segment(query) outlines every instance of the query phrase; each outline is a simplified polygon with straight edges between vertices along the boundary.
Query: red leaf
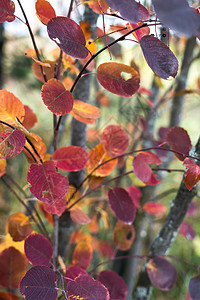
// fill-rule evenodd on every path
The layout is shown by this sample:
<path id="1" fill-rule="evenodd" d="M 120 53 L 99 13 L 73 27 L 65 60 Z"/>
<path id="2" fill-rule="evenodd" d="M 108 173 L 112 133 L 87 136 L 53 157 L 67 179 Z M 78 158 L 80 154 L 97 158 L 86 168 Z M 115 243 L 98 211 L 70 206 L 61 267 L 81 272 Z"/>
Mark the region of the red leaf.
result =
<path id="1" fill-rule="evenodd" d="M 80 267 L 84 269 L 86 269 L 88 268 L 90 264 L 92 259 L 93 251 L 91 244 L 85 241 L 82 241 L 78 243 L 74 250 L 73 254 L 73 258 L 72 263 L 73 265 L 77 265 Z"/>
<path id="2" fill-rule="evenodd" d="M 25 254 L 30 264 L 34 266 L 39 266 L 37 265 L 50 267 L 51 265 L 51 260 L 53 253 L 53 248 L 51 244 L 47 238 L 42 235 L 37 233 L 33 233 L 28 236 L 25 240 L 24 248 L 25 250 Z"/>
<path id="3" fill-rule="evenodd" d="M 141 16 L 140 16 L 138 3 L 134 0 L 106 0 L 107 3 L 112 9 L 113 10 L 120 12 L 120 13 L 122 17 L 130 22 L 134 22 L 135 23 L 139 21 Z"/>
<path id="4" fill-rule="evenodd" d="M 133 162 L 133 171 L 138 178 L 143 182 L 146 184 L 151 185 L 155 185 L 159 183 L 161 181 L 156 179 L 156 175 L 154 174 L 149 166 L 149 164 L 154 164 L 159 165 L 162 163 L 158 156 L 153 153 L 147 151 L 145 152 L 141 152 L 136 156 L 134 157 Z"/>
<path id="5" fill-rule="evenodd" d="M 182 234 L 185 238 L 189 240 L 193 240 L 195 238 L 196 234 L 195 230 L 194 229 L 190 224 L 186 222 L 182 222 L 182 223 L 179 230 L 180 234 Z"/>
<path id="6" fill-rule="evenodd" d="M 71 93 L 65 89 L 64 85 L 59 81 L 58 81 L 54 78 L 47 81 L 43 86 L 41 91 L 41 95 L 44 103 L 48 108 L 49 110 L 55 114 L 60 116 L 63 115 L 70 113 L 73 107 L 73 97 Z"/>
<path id="7" fill-rule="evenodd" d="M 142 37 L 150 34 L 150 29 L 147 25 L 146 27 L 141 27 L 143 28 L 138 29 L 132 33 L 139 42 Z M 127 24 L 127 28 L 130 30 L 135 29 L 144 24 L 143 22 L 140 22 L 136 23 L 131 23 Z"/>
<path id="8" fill-rule="evenodd" d="M 55 163 L 57 168 L 67 171 L 79 171 L 83 169 L 87 164 L 89 158 L 88 154 L 82 147 L 74 146 L 68 146 L 66 147 L 62 147 L 55 151 L 52 157 L 52 158 Z"/>
<path id="9" fill-rule="evenodd" d="M 106 63 L 100 64 L 97 70 L 97 77 L 100 84 L 106 89 L 112 93 L 116 94 L 123 97 L 129 97 L 133 95 L 139 88 L 139 84 L 140 80 L 138 72 L 136 71 L 131 67 L 123 64 L 113 62 L 110 62 Z M 129 79 L 126 79 L 126 75 L 127 75 Z M 125 75 L 125 80 L 124 78 Z"/>
<path id="10" fill-rule="evenodd" d="M 43 165 L 32 164 L 29 169 L 27 175 L 27 180 L 31 185 L 30 190 L 33 195 L 38 199 L 45 203 L 52 204 L 64 198 L 65 194 L 67 193 L 68 187 L 68 179 L 64 176 L 58 173 L 57 174 L 56 168 L 53 162 L 51 161 L 47 161 L 42 164 Z"/>
<path id="11" fill-rule="evenodd" d="M 116 187 L 111 190 L 110 190 L 108 194 L 109 200 L 110 205 L 116 216 L 119 220 L 126 224 L 132 224 L 135 218 L 136 210 L 135 205 L 134 205 L 132 200 L 128 193 L 125 189 L 118 187 Z"/>
<path id="12" fill-rule="evenodd" d="M 76 265 L 71 265 L 66 268 L 65 276 L 65 280 L 67 284 L 73 280 L 81 274 L 87 275 L 87 272 L 83 269 L 80 267 Z"/>
<path id="13" fill-rule="evenodd" d="M 29 129 L 33 127 L 37 121 L 37 117 L 36 115 L 29 106 L 25 105 L 24 106 L 25 112 L 24 121 L 23 119 L 22 125 L 27 129 Z"/>
<path id="14" fill-rule="evenodd" d="M 71 112 L 72 116 L 79 121 L 88 124 L 95 124 L 97 119 L 100 117 L 101 110 L 97 107 L 88 103 L 86 103 L 80 100 L 74 100 L 73 110 Z"/>
<path id="15" fill-rule="evenodd" d="M 163 205 L 163 204 L 150 201 L 146 203 L 145 203 L 143 207 L 144 211 L 145 211 L 150 214 L 155 215 L 161 215 L 165 213 L 166 211 L 166 206 Z"/>
<path id="16" fill-rule="evenodd" d="M 113 271 L 109 270 L 104 270 L 106 271 L 102 271 L 98 276 L 98 281 L 99 281 L 108 289 L 110 296 L 110 300 L 126 300 L 126 297 L 128 292 L 127 287 L 124 281 L 118 274 Z"/>
<path id="17" fill-rule="evenodd" d="M 55 42 L 58 46 L 62 50 L 67 54 L 73 57 L 78 58 L 86 58 L 88 54 L 88 50 L 85 46 L 86 42 L 83 32 L 81 28 L 77 23 L 70 19 L 66 17 L 55 17 L 50 20 L 47 25 L 47 29 L 49 37 Z"/>
<path id="18" fill-rule="evenodd" d="M 82 225 L 87 224 L 88 224 L 92 221 L 83 211 L 78 208 L 73 208 L 70 212 L 70 216 L 73 222 L 75 222 Z"/>
<path id="19" fill-rule="evenodd" d="M 164 79 L 168 79 L 169 77 L 170 76 L 175 77 L 177 73 L 178 69 L 178 61 L 174 54 L 173 53 L 166 44 L 161 41 L 157 38 L 151 35 L 145 35 L 139 41 L 145 58 L 150 68 L 160 77 Z"/>
<path id="20" fill-rule="evenodd" d="M 16 249 L 13 247 L 11 247 L 6 249 L 0 253 L 0 286 L 2 286 L 10 289 L 14 289 L 18 288 L 18 286 L 27 269 L 27 261 L 24 255 Z"/>
<path id="21" fill-rule="evenodd" d="M 110 299 L 108 289 L 107 291 L 106 287 L 99 282 L 95 280 L 87 274 L 84 275 L 79 275 L 75 280 L 68 283 L 67 285 L 67 289 L 68 297 L 71 298 L 80 299 L 101 300 L 108 300 Z"/>
<path id="22" fill-rule="evenodd" d="M 187 168 L 186 175 L 184 181 L 185 184 L 188 190 L 191 190 L 194 186 L 200 179 L 200 168 L 194 161 L 189 158 L 185 158 L 184 161 L 183 165 Z"/>
<path id="23" fill-rule="evenodd" d="M 20 292 L 23 297 L 24 295 L 26 300 L 46 299 L 51 300 L 56 300 L 57 298 L 57 293 L 56 284 L 57 278 L 55 272 L 51 269 L 45 266 L 35 266 L 30 269 L 26 274 L 21 281 L 20 286 Z"/>
<path id="24" fill-rule="evenodd" d="M 129 137 L 121 127 L 122 126 L 116 125 L 109 125 L 104 129 L 102 135 L 101 133 L 100 143 L 103 144 L 106 151 L 109 156 L 113 157 L 118 156 L 123 154 L 127 148 L 129 143 Z"/>
<path id="25" fill-rule="evenodd" d="M 20 300 L 19 297 L 14 294 L 13 294 L 10 292 L 0 292 L 0 299 L 3 300 Z"/>
<path id="26" fill-rule="evenodd" d="M 37 15 L 40 20 L 43 24 L 47 25 L 50 19 L 56 17 L 56 13 L 55 13 L 54 9 L 48 1 L 44 0 L 37 0 L 36 5 L 35 3 L 36 13 Z"/>
<path id="27" fill-rule="evenodd" d="M 191 278 L 189 284 L 189 292 L 190 296 L 192 299 L 193 300 L 198 300 L 200 297 L 200 288 L 199 290 L 200 282 L 200 274 L 197 274 L 197 275 Z"/>
<path id="28" fill-rule="evenodd" d="M 135 231 L 133 225 L 123 224 L 122 222 L 118 221 L 115 227 L 114 232 L 113 240 L 116 247 L 121 250 L 124 251 L 125 251 L 129 250 L 134 240 L 135 236 Z"/>
<path id="29" fill-rule="evenodd" d="M 19 130 L 16 129 L 11 132 L 1 133 L 0 134 L 0 157 L 1 159 L 6 158 L 11 158 L 17 155 L 22 152 L 23 149 L 26 141 L 24 134 Z"/>
<path id="30" fill-rule="evenodd" d="M 191 7 L 189 5 L 187 1 L 185 0 L 170 0 L 166 1 L 158 0 L 153 0 L 152 2 L 157 16 L 164 25 L 169 28 L 173 30 L 183 34 L 189 37 L 190 36 L 194 34 L 194 35 L 199 33 L 198 32 L 200 21 L 200 17 L 196 11 Z"/>
<path id="31" fill-rule="evenodd" d="M 140 207 L 140 201 L 141 193 L 140 189 L 136 187 L 131 186 L 127 188 L 127 190 L 133 202 L 136 207 L 136 208 Z"/>
<path id="32" fill-rule="evenodd" d="M 1 0 L 0 3 L 0 23 L 4 23 L 5 21 L 10 22 L 14 21 L 15 19 L 14 13 L 15 11 L 15 5 L 13 1 L 7 0 Z"/>
<path id="33" fill-rule="evenodd" d="M 43 207 L 46 212 L 51 214 L 55 214 L 62 215 L 66 208 L 66 199 L 64 198 L 61 199 L 53 203 L 44 203 Z"/>
<path id="34" fill-rule="evenodd" d="M 155 258 L 149 260 L 149 261 L 147 265 L 147 272 L 150 279 L 151 283 L 159 289 L 165 291 L 169 291 L 173 287 L 176 282 L 177 276 L 176 270 L 170 262 L 164 258 L 159 257 L 155 257 Z"/>

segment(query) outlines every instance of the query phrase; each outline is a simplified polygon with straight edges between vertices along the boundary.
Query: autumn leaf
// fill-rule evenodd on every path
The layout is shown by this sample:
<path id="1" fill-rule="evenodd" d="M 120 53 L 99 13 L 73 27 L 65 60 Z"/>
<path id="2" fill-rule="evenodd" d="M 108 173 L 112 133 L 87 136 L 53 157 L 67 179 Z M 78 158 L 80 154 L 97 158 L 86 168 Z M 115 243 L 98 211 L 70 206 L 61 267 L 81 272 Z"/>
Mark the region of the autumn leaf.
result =
<path id="1" fill-rule="evenodd" d="M 70 265 L 66 267 L 65 276 L 66 277 L 64 277 L 67 284 L 72 280 L 73 280 L 81 274 L 87 274 L 87 272 L 83 269 L 80 267 L 76 265 Z"/>
<path id="2" fill-rule="evenodd" d="M 97 107 L 88 103 L 86 103 L 80 100 L 74 100 L 73 110 L 71 112 L 72 116 L 79 121 L 88 124 L 95 124 L 97 119 L 100 117 L 101 110 Z"/>
<path id="3" fill-rule="evenodd" d="M 156 179 L 156 175 L 152 172 L 152 170 L 149 166 L 149 164 L 153 164 L 160 165 L 162 162 L 157 155 L 148 151 L 144 152 L 141 152 L 134 157 L 133 162 L 133 171 L 136 176 L 144 183 L 150 185 L 155 185 L 159 183 L 161 181 Z"/>
<path id="4" fill-rule="evenodd" d="M 177 274 L 175 269 L 173 265 L 167 260 L 165 258 L 157 257 L 152 258 L 154 259 L 150 259 L 147 265 L 147 272 L 150 279 L 151 283 L 159 289 L 164 291 L 168 291 L 172 289 L 172 288 L 176 282 L 177 278 Z"/>
<path id="5" fill-rule="evenodd" d="M 28 300 L 43 299 L 47 299 L 56 300 L 57 298 L 57 292 L 56 285 L 57 277 L 55 272 L 51 269 L 45 266 L 35 266 L 28 270 L 28 271 L 22 279 L 19 287 L 21 295 L 24 296 Z"/>
<path id="6" fill-rule="evenodd" d="M 92 221 L 83 211 L 78 208 L 74 208 L 70 210 L 70 216 L 73 222 L 75 222 L 82 225 L 87 224 L 88 224 Z"/>
<path id="7" fill-rule="evenodd" d="M 25 239 L 33 230 L 32 226 L 28 217 L 23 213 L 19 213 L 21 212 L 13 214 L 8 218 L 7 223 L 7 228 L 8 232 L 11 236 L 14 242 L 15 241 L 21 241 Z"/>
<path id="8" fill-rule="evenodd" d="M 118 125 L 108 125 L 103 131 L 100 138 L 100 143 L 103 144 L 106 151 L 108 155 L 112 157 L 119 156 L 123 154 L 127 148 L 129 144 L 129 138 L 125 131 Z"/>
<path id="9" fill-rule="evenodd" d="M 76 22 L 69 18 L 65 17 L 55 17 L 50 20 L 47 25 L 47 31 L 50 38 L 51 39 L 57 44 L 59 48 L 65 52 L 66 54 L 79 59 L 87 57 L 88 53 L 89 53 L 87 48 L 85 47 L 86 41 L 83 32 L 81 28 Z"/>
<path id="10" fill-rule="evenodd" d="M 1 159 L 8 158 L 8 159 L 13 157 L 17 155 L 22 152 L 23 149 L 26 141 L 24 134 L 20 131 L 21 130 L 16 129 L 11 132 L 6 132 L 0 133 L 0 157 Z"/>
<path id="11" fill-rule="evenodd" d="M 178 152 L 183 153 L 183 154 L 174 153 L 178 159 L 182 161 L 185 159 L 185 155 L 189 155 L 189 152 L 192 148 L 192 146 L 190 138 L 186 130 L 181 127 L 175 126 L 177 127 L 172 127 L 168 132 L 166 136 L 166 140 L 169 145 L 170 145 L 171 149 Z"/>
<path id="12" fill-rule="evenodd" d="M 0 90 L 0 120 L 5 122 L 11 125 L 16 125 L 16 117 L 20 122 L 24 122 L 23 121 L 25 114 L 24 106 L 20 100 L 13 94 L 5 90 Z"/>
<path id="13" fill-rule="evenodd" d="M 112 158 L 108 155 L 106 153 L 102 144 L 99 144 L 89 152 L 89 161 L 86 167 L 87 172 L 90 173 L 97 167 L 102 163 L 106 162 L 108 160 Z M 93 176 L 102 177 L 108 176 L 114 169 L 115 168 L 117 163 L 117 159 L 116 159 L 106 163 L 95 170 L 92 174 Z"/>
<path id="14" fill-rule="evenodd" d="M 125 224 L 119 221 L 118 221 L 114 229 L 113 239 L 115 246 L 119 249 L 123 251 L 125 251 L 129 250 L 135 238 L 135 231 L 133 225 L 131 225 Z"/>
<path id="15" fill-rule="evenodd" d="M 129 97 L 133 95 L 138 90 L 140 81 L 139 75 L 137 71 L 135 71 L 132 67 L 122 64 L 113 62 L 110 62 L 106 63 L 100 64 L 97 70 L 97 78 L 100 84 L 106 89 L 112 93 L 116 94 L 123 97 Z"/>
<path id="16" fill-rule="evenodd" d="M 183 164 L 187 169 L 185 179 L 184 177 L 184 182 L 188 190 L 191 190 L 194 186 L 200 179 L 200 168 L 194 161 L 189 158 L 185 158 Z"/>
<path id="17" fill-rule="evenodd" d="M 26 272 L 27 266 L 27 261 L 24 255 L 13 247 L 9 247 L 0 253 L 0 286 L 11 289 L 17 289 L 20 282 L 22 278 Z"/>
<path id="18" fill-rule="evenodd" d="M 74 146 L 66 146 L 68 147 L 63 147 L 56 150 L 53 155 L 52 158 L 53 162 L 54 161 L 57 168 L 67 171 L 79 171 L 83 169 L 86 165 L 89 159 L 88 154 L 82 147 Z"/>
<path id="19" fill-rule="evenodd" d="M 48 1 L 44 0 L 37 0 L 36 5 L 35 3 L 36 13 L 40 21 L 45 25 L 47 25 L 47 24 L 51 18 L 56 17 L 56 13 L 55 13 L 54 9 Z"/>
<path id="20" fill-rule="evenodd" d="M 57 174 L 56 168 L 53 162 L 51 161 L 47 161 L 42 164 L 43 165 L 32 164 L 29 169 L 27 175 L 27 180 L 31 185 L 30 190 L 33 195 L 38 199 L 48 204 L 52 204 L 64 198 L 65 194 L 67 193 L 68 187 L 68 179 L 64 176 L 58 173 Z"/>
<path id="21" fill-rule="evenodd" d="M 39 155 L 39 156 L 34 152 L 32 147 L 28 141 L 26 141 L 25 148 L 23 149 L 23 153 L 25 154 L 27 161 L 28 159 L 29 164 L 34 163 L 35 163 L 35 161 L 33 157 L 34 156 L 37 162 L 38 161 L 39 162 L 41 157 L 42 161 L 45 157 L 46 151 L 47 151 L 45 143 L 43 142 L 41 137 L 32 132 L 30 134 L 34 140 L 34 144 L 31 139 L 31 141 L 34 146 L 36 150 Z M 30 154 L 31 152 L 32 154 L 32 155 Z M 40 159 L 39 157 L 40 155 Z"/>
<path id="22" fill-rule="evenodd" d="M 166 206 L 160 203 L 155 202 L 151 201 L 150 201 L 146 203 L 145 203 L 143 207 L 144 211 L 150 214 L 155 215 L 161 215 L 165 213 L 166 211 Z"/>
<path id="23" fill-rule="evenodd" d="M 15 19 L 14 13 L 15 11 L 15 5 L 13 1 L 8 0 L 4 0 L 0 2 L 0 23 L 4 23 L 5 21 L 10 22 L 14 21 Z"/>
<path id="24" fill-rule="evenodd" d="M 36 115 L 30 107 L 26 105 L 24 105 L 25 114 L 24 119 L 22 123 L 22 124 L 26 129 L 30 129 L 31 128 L 35 125 L 37 121 L 37 117 Z"/>
<path id="25" fill-rule="evenodd" d="M 90 243 L 86 241 L 80 241 L 75 248 L 73 253 L 73 257 L 72 264 L 75 265 L 76 265 L 84 269 L 86 269 L 88 268 L 90 264 L 92 259 L 93 251 L 92 247 Z"/>
<path id="26" fill-rule="evenodd" d="M 41 91 L 41 95 L 44 103 L 48 108 L 50 111 L 59 116 L 67 114 L 72 110 L 73 106 L 73 97 L 71 93 L 65 89 L 64 85 L 59 81 L 55 79 L 50 79 L 49 81 L 44 84 Z"/>
<path id="27" fill-rule="evenodd" d="M 173 53 L 165 43 L 161 41 L 157 38 L 152 35 L 144 35 L 139 41 L 145 58 L 147 63 L 152 70 L 161 78 L 166 79 L 168 79 L 170 76 L 175 77 L 178 71 L 178 61 L 174 54 Z"/>
<path id="28" fill-rule="evenodd" d="M 40 234 L 36 233 L 31 233 L 25 240 L 24 248 L 25 250 L 25 254 L 30 264 L 34 266 L 45 266 L 50 267 L 51 265 L 51 260 L 53 253 L 53 248 L 50 242 L 47 238 Z"/>

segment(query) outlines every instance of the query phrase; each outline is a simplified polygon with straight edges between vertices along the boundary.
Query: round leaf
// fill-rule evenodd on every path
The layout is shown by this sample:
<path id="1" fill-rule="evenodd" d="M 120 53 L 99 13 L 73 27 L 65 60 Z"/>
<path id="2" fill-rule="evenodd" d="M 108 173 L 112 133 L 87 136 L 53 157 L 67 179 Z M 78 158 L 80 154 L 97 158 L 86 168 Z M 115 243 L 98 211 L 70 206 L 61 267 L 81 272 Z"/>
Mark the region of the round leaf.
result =
<path id="1" fill-rule="evenodd" d="M 116 187 L 111 190 L 110 190 L 108 194 L 109 200 L 110 205 L 115 214 L 119 220 L 126 224 L 130 224 L 134 221 L 136 212 L 136 209 L 134 204 L 128 192 L 124 189 L 119 187 Z"/>
<path id="2" fill-rule="evenodd" d="M 44 103 L 48 108 L 50 111 L 59 116 L 67 114 L 72 110 L 73 106 L 73 97 L 71 93 L 65 89 L 64 85 L 59 81 L 58 81 L 54 78 L 47 81 L 43 86 L 41 91 L 41 95 Z"/>
<path id="3" fill-rule="evenodd" d="M 47 25 L 47 29 L 49 37 L 55 42 L 58 46 L 62 50 L 67 54 L 75 58 L 86 58 L 88 54 L 88 50 L 85 46 L 86 42 L 83 32 L 80 26 L 75 22 L 69 18 L 65 17 L 55 17 L 50 20 Z"/>
<path id="4" fill-rule="evenodd" d="M 159 77 L 164 79 L 168 79 L 170 76 L 175 77 L 178 71 L 178 61 L 174 54 L 173 53 L 166 44 L 161 41 L 157 38 L 152 35 L 147 35 L 142 37 L 139 41 L 145 58 L 149 66 Z"/>
<path id="5" fill-rule="evenodd" d="M 35 266 L 37 267 L 32 267 L 26 274 L 21 281 L 20 286 L 20 292 L 22 296 L 25 296 L 25 299 L 28 300 L 42 299 L 45 300 L 56 300 L 57 298 L 57 293 L 56 284 L 57 278 L 55 272 L 51 269 L 45 266 Z"/>
<path id="6" fill-rule="evenodd" d="M 135 231 L 132 225 L 124 224 L 119 221 L 118 221 L 115 227 L 114 232 L 113 240 L 116 247 L 121 250 L 124 251 L 125 251 L 129 250 L 134 240 L 135 236 Z"/>
<path id="7" fill-rule="evenodd" d="M 51 18 L 56 17 L 56 15 L 54 9 L 48 1 L 42 0 L 37 0 L 36 4 L 35 5 L 37 15 L 40 20 L 43 24 L 47 25 L 47 24 Z"/>
<path id="8" fill-rule="evenodd" d="M 103 144 L 106 151 L 108 155 L 109 155 L 112 157 L 118 156 L 124 153 L 127 148 L 129 143 L 129 139 L 128 136 L 122 128 L 118 125 L 109 125 L 104 129 L 100 139 L 101 144 Z"/>
<path id="9" fill-rule="evenodd" d="M 75 248 L 73 253 L 73 257 L 72 264 L 77 265 L 82 268 L 85 269 L 87 269 L 89 266 L 92 259 L 93 251 L 91 244 L 85 241 L 80 241 Z"/>
<path id="10" fill-rule="evenodd" d="M 86 165 L 89 159 L 88 154 L 82 147 L 74 146 L 67 146 L 69 147 L 64 147 L 60 148 L 54 152 L 52 158 L 55 163 L 57 168 L 67 171 L 79 171 L 83 169 Z"/>
<path id="11" fill-rule="evenodd" d="M 106 89 L 112 93 L 116 94 L 123 97 L 129 97 L 133 95 L 139 88 L 139 84 L 140 80 L 138 72 L 136 71 L 131 67 L 123 64 L 111 62 L 107 62 L 109 63 L 104 63 L 99 66 L 97 70 L 97 77 L 100 84 Z M 128 76 L 128 79 L 126 79 L 126 76 Z"/>
<path id="12" fill-rule="evenodd" d="M 28 217 L 25 214 L 21 213 L 15 213 L 17 214 L 13 214 L 8 218 L 7 223 L 7 225 L 8 231 L 11 236 L 13 239 L 13 241 L 21 241 L 25 239 L 32 231 L 33 229 Z"/>
<path id="13" fill-rule="evenodd" d="M 51 261 L 50 261 L 53 254 L 53 248 L 51 244 L 47 238 L 40 234 L 34 233 L 32 234 L 31 234 L 25 239 L 25 243 L 24 247 L 25 251 L 25 254 L 30 263 L 35 266 L 40 265 L 46 266 L 49 267 L 51 266 Z"/>
<path id="14" fill-rule="evenodd" d="M 190 279 L 189 286 L 189 291 L 190 297 L 193 299 L 191 300 L 196 300 L 200 299 L 200 274 L 199 274 L 195 276 Z"/>
<path id="15" fill-rule="evenodd" d="M 147 272 L 150 279 L 151 283 L 159 289 L 165 291 L 169 291 L 173 287 L 176 282 L 177 276 L 176 270 L 170 262 L 164 258 L 158 257 L 156 257 L 148 261 L 147 268 Z"/>

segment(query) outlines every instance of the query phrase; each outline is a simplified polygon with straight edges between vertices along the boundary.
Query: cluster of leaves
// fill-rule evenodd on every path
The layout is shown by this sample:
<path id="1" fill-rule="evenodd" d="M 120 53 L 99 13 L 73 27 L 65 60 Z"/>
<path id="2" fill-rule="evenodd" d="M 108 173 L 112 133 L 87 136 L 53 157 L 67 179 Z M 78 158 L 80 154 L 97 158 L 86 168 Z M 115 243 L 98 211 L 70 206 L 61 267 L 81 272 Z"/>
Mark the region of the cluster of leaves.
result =
<path id="1" fill-rule="evenodd" d="M 15 95 L 5 90 L 0 90 L 0 176 L 6 173 L 6 160 L 23 152 L 29 164 L 27 180 L 31 194 L 38 200 L 39 206 L 47 220 L 52 223 L 52 215 L 61 216 L 67 209 L 72 220 L 82 225 L 87 224 L 95 233 L 98 221 L 95 215 L 91 218 L 83 212 L 80 201 L 91 192 L 103 186 L 107 186 L 109 190 L 107 195 L 109 206 L 117 220 L 113 233 L 113 242 L 117 250 L 129 250 L 134 240 L 135 234 L 133 225 L 141 195 L 138 187 L 132 186 L 126 188 L 118 187 L 111 188 L 105 179 L 116 167 L 120 159 L 129 158 L 132 163 L 131 172 L 146 185 L 156 185 L 160 182 L 151 165 L 158 166 L 162 164 L 161 158 L 151 150 L 172 151 L 186 168 L 185 185 L 190 191 L 200 179 L 200 168 L 190 154 L 192 147 L 188 132 L 180 127 L 168 128 L 164 137 L 159 146 L 130 152 L 126 152 L 129 145 L 129 138 L 125 130 L 119 125 L 108 125 L 100 135 L 100 142 L 89 153 L 80 146 L 67 146 L 55 149 L 51 155 L 47 154 L 46 145 L 39 136 L 28 131 L 35 125 L 37 119 L 30 107 L 24 105 Z M 72 93 L 84 71 L 94 69 L 94 59 L 103 51 L 130 35 L 134 36 L 142 51 L 146 62 L 156 75 L 164 79 L 175 77 L 178 71 L 178 60 L 168 46 L 150 33 L 151 22 L 147 8 L 135 1 L 110 0 L 104 1 L 91 0 L 86 2 L 94 11 L 100 14 L 106 13 L 108 9 L 127 22 L 126 26 L 122 26 L 121 37 L 97 52 L 86 24 L 78 24 L 69 17 L 57 16 L 53 7 L 45 0 L 36 0 L 36 13 L 41 22 L 45 25 L 49 36 L 64 53 L 63 58 L 58 61 L 41 60 L 37 48 L 32 51 L 27 51 L 26 55 L 34 60 L 32 69 L 36 77 L 43 82 L 41 97 L 47 109 L 51 111 L 56 119 L 56 129 L 54 133 L 59 131 L 59 126 L 62 116 L 69 114 L 79 121 L 88 124 L 94 124 L 100 116 L 100 108 L 74 98 Z M 43 235 L 34 232 L 29 220 L 22 212 L 9 217 L 7 224 L 8 238 L 12 237 L 12 246 L 4 248 L 0 255 L 0 285 L 11 290 L 19 286 L 20 292 L 27 300 L 36 299 L 57 299 L 57 292 L 60 291 L 66 299 L 126 299 L 127 289 L 125 282 L 117 274 L 110 270 L 105 270 L 99 273 L 95 280 L 86 271 L 91 264 L 94 248 L 104 256 L 115 257 L 110 243 L 96 243 L 96 248 L 91 246 L 95 239 L 80 231 L 72 234 L 71 243 L 77 244 L 72 255 L 72 264 L 67 266 L 61 263 L 62 273 L 52 262 L 53 248 L 49 239 Z M 140 73 L 136 68 L 116 62 L 106 62 L 100 64 L 95 74 L 101 86 L 112 93 L 124 97 L 132 97 L 140 88 Z M 152 0 L 156 16 L 166 27 L 189 36 L 198 34 L 199 14 L 184 1 L 171 1 Z M 176 282 L 176 271 L 172 264 L 164 257 L 144 257 L 147 261 L 147 271 L 152 284 L 162 290 L 169 291 Z M 82 184 L 87 180 L 90 191 L 83 194 L 69 184 L 67 176 L 58 171 L 77 172 L 84 169 L 88 174 Z M 0 1 L 0 22 L 11 22 L 15 20 L 15 6 L 11 0 Z M 167 208 L 160 203 L 148 202 L 143 207 L 143 211 L 154 215 L 164 213 Z M 195 299 L 199 281 L 199 275 L 191 279 L 189 289 L 191 297 Z M 60 80 L 66 67 L 77 76 L 74 82 L 71 77 Z M 75 58 L 83 67 L 80 73 L 75 65 Z M 21 241 L 25 250 L 19 250 L 16 245 Z M 109 217 L 104 210 L 104 222 Z M 26 273 L 28 261 L 32 266 Z M 188 232 L 186 226 L 180 230 Z M 156 21 L 152 25 L 161 24 Z"/>

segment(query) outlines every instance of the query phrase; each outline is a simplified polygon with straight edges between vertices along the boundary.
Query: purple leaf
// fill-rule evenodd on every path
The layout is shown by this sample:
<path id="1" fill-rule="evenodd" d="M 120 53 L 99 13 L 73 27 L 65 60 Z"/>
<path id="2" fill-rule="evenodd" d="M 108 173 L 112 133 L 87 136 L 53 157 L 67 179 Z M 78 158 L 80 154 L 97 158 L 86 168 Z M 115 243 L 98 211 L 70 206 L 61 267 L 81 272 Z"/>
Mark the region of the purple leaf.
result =
<path id="1" fill-rule="evenodd" d="M 57 295 L 56 284 L 57 278 L 55 272 L 51 269 L 45 266 L 37 266 L 31 268 L 22 279 L 20 285 L 20 292 L 23 297 L 24 295 L 26 300 L 34 300 L 38 299 L 47 300 L 55 300 L 57 299 Z"/>
<path id="2" fill-rule="evenodd" d="M 196 234 L 195 230 L 194 229 L 190 224 L 186 222 L 182 222 L 182 223 L 179 230 L 180 234 L 182 234 L 185 238 L 189 240 L 193 240 L 195 238 Z"/>
<path id="3" fill-rule="evenodd" d="M 134 23 L 138 23 L 136 22 L 140 21 L 140 16 L 138 3 L 134 0 L 106 0 L 106 3 L 114 10 L 118 11 L 121 15 L 122 17 L 128 21 Z"/>
<path id="4" fill-rule="evenodd" d="M 190 296 L 192 299 L 193 300 L 199 300 L 200 298 L 200 274 L 199 274 L 195 276 L 190 279 L 189 286 L 189 292 Z"/>
<path id="5" fill-rule="evenodd" d="M 169 77 L 170 76 L 175 77 L 178 71 L 178 61 L 174 54 L 173 53 L 166 44 L 161 41 L 157 38 L 152 35 L 146 35 L 141 38 L 139 42 L 143 52 L 145 58 L 150 68 L 160 77 L 164 79 L 168 79 Z"/>
<path id="6" fill-rule="evenodd" d="M 105 270 L 100 273 L 98 277 L 98 281 L 100 281 L 108 290 L 110 294 L 110 300 L 126 300 L 127 293 L 128 293 L 126 284 L 125 283 L 123 279 L 116 273 L 110 270 Z"/>
<path id="7" fill-rule="evenodd" d="M 1 133 L 0 134 L 0 157 L 1 159 L 6 158 L 11 158 L 17 155 L 22 152 L 23 149 L 26 141 L 24 134 L 23 135 L 22 131 L 16 129 L 11 132 Z"/>
<path id="8" fill-rule="evenodd" d="M 169 291 L 174 285 L 176 283 L 177 275 L 176 271 L 174 267 L 169 261 L 164 258 L 159 257 L 155 257 L 152 259 L 150 259 L 147 265 L 147 272 L 150 279 L 151 283 L 159 289 L 165 291 Z"/>
<path id="9" fill-rule="evenodd" d="M 86 41 L 83 32 L 81 28 L 77 23 L 70 19 L 66 17 L 55 17 L 50 20 L 47 25 L 47 29 L 49 37 L 57 44 L 59 48 L 65 52 L 66 54 L 71 56 L 77 58 L 81 59 L 86 58 L 89 52 L 87 48 L 85 47 Z"/>
<path id="10" fill-rule="evenodd" d="M 53 162 L 51 161 L 47 161 L 42 164 L 43 165 L 32 164 L 29 169 L 27 175 L 27 180 L 31 185 L 30 190 L 33 195 L 38 199 L 45 203 L 52 204 L 60 200 L 64 197 L 67 192 L 68 188 L 68 179 L 64 176 L 61 174 L 57 173 L 56 168 Z"/>
<path id="11" fill-rule="evenodd" d="M 183 34 L 189 37 L 189 36 L 198 34 L 199 36 L 198 29 L 200 25 L 200 15 L 193 8 L 189 6 L 187 1 L 185 0 L 170 0 L 166 1 L 160 0 L 152 0 L 156 14 L 160 21 L 168 28 Z"/>
<path id="12" fill-rule="evenodd" d="M 136 210 L 135 206 L 128 192 L 124 189 L 119 187 L 116 187 L 111 190 L 110 190 L 108 194 L 109 200 L 110 205 L 116 216 L 119 220 L 126 224 L 132 224 L 135 218 Z"/>
<path id="13" fill-rule="evenodd" d="M 88 275 L 86 271 L 77 265 L 68 265 L 70 266 L 66 267 L 65 278 L 65 280 L 67 284 L 73 280 L 81 274 L 86 275 Z"/>
<path id="14" fill-rule="evenodd" d="M 53 253 L 53 248 L 51 244 L 47 238 L 42 235 L 37 233 L 33 233 L 28 236 L 25 240 L 24 248 L 25 250 L 25 254 L 29 262 L 30 263 L 34 266 L 39 266 L 37 265 L 50 267 L 51 265 L 51 260 Z"/>
<path id="15" fill-rule="evenodd" d="M 81 273 L 75 280 L 68 283 L 67 286 L 67 292 L 70 299 L 78 299 L 99 300 L 108 300 L 110 299 L 108 289 L 107 291 L 106 287 L 99 282 L 95 280 L 87 274 L 83 275 Z"/>

